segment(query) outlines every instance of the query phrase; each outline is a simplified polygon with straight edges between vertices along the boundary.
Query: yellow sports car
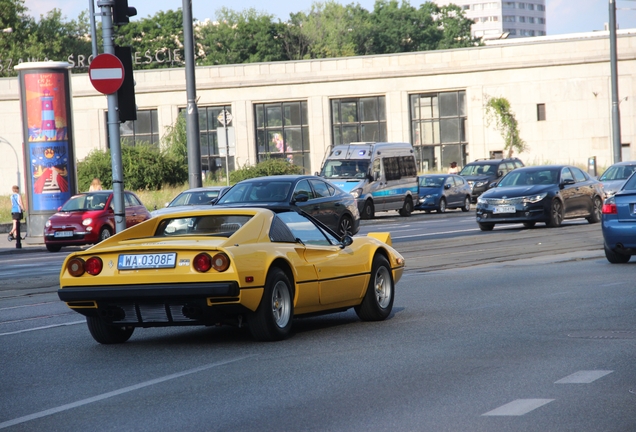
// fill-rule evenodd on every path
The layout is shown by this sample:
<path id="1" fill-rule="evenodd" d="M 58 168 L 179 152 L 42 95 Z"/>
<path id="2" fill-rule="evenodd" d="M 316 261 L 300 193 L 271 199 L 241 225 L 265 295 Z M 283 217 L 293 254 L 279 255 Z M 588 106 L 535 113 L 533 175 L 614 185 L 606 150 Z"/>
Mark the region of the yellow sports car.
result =
<path id="1" fill-rule="evenodd" d="M 390 315 L 394 300 L 394 289 L 404 270 L 404 259 L 391 245 L 389 233 L 373 233 L 365 237 L 344 236 L 340 239 L 321 223 L 300 211 L 288 208 L 219 208 L 200 210 L 186 210 L 157 217 L 125 230 L 84 251 L 69 254 L 61 270 L 59 296 L 71 309 L 86 316 L 89 331 L 96 341 L 103 344 L 123 343 L 131 337 L 135 327 L 230 324 L 240 326 L 247 325 L 255 339 L 266 341 L 281 340 L 289 336 L 294 316 L 346 310 L 353 307 L 360 319 L 368 321 L 384 320 Z"/>

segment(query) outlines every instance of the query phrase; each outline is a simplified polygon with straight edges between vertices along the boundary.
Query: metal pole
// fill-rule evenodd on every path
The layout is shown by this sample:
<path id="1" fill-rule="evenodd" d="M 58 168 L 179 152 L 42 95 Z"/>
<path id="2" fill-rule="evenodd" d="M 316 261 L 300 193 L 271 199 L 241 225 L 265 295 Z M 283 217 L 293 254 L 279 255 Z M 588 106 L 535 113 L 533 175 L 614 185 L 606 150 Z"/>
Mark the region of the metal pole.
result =
<path id="1" fill-rule="evenodd" d="M 227 110 L 225 109 L 223 110 L 225 135 L 226 147 L 226 154 L 225 158 L 226 174 L 226 183 L 228 187 L 230 185 L 229 176 L 229 140 L 228 131 Z"/>
<path id="2" fill-rule="evenodd" d="M 111 153 L 112 177 L 113 191 L 114 211 L 116 231 L 120 232 L 126 229 L 126 224 L 124 198 L 124 189 L 122 161 L 120 137 L 117 93 L 107 95 L 108 108 L 107 119 L 108 124 L 109 142 Z M 116 2 L 113 0 L 98 0 L 97 5 L 101 8 L 102 24 L 102 31 L 104 52 L 115 55 L 115 50 L 113 41 L 114 37 L 112 14 L 112 7 Z"/>
<path id="3" fill-rule="evenodd" d="M 13 151 L 16 159 L 17 175 L 17 181 L 16 185 L 20 188 L 20 170 L 19 159 L 16 151 L 13 147 L 10 142 L 5 139 L 1 137 L 0 138 L 0 142 L 9 145 Z"/>
<path id="4" fill-rule="evenodd" d="M 199 128 L 199 118 L 196 100 L 195 66 L 194 61 L 194 45 L 192 9 L 191 0 L 182 0 L 184 39 L 184 52 L 186 67 L 186 80 L 187 100 L 186 123 L 186 129 L 189 175 L 189 188 L 202 187 L 201 168 L 201 158 Z"/>
<path id="5" fill-rule="evenodd" d="M 613 161 L 616 163 L 622 161 L 621 148 L 621 138 L 620 115 L 618 95 L 618 80 L 617 63 L 616 18 L 616 7 L 615 0 L 609 0 L 609 17 L 610 49 L 611 78 L 612 122 Z"/>
<path id="6" fill-rule="evenodd" d="M 97 39 L 97 35 L 95 21 L 94 16 L 95 18 L 95 9 L 93 0 L 89 0 L 89 10 L 91 29 L 92 55 L 94 59 L 98 54 Z"/>

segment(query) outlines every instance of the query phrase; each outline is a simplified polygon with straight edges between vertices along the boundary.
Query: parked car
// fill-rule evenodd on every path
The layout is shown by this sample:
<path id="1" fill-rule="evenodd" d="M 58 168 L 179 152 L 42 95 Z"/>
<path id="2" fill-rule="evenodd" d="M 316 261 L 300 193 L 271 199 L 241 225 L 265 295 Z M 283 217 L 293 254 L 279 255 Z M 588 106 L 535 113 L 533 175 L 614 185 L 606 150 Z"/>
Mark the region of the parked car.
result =
<path id="1" fill-rule="evenodd" d="M 47 250 L 51 252 L 59 252 L 62 247 L 95 244 L 111 236 L 116 230 L 114 213 L 113 192 L 108 190 L 75 194 L 46 221 L 44 229 L 44 240 Z M 134 193 L 125 190 L 124 199 L 127 228 L 151 218 L 150 213 Z"/>
<path id="2" fill-rule="evenodd" d="M 478 197 L 506 174 L 515 169 L 524 166 L 523 162 L 517 158 L 508 158 L 506 159 L 480 159 L 469 163 L 462 168 L 459 175 L 465 178 L 472 189 L 471 197 L 474 203 Z"/>
<path id="3" fill-rule="evenodd" d="M 236 184 L 217 201 L 216 206 L 240 206 L 247 207 L 255 205 L 260 206 L 286 206 L 293 205 L 304 211 L 315 218 L 340 235 L 353 235 L 358 232 L 360 224 L 360 216 L 355 198 L 350 194 L 320 177 L 308 175 L 280 175 L 243 180 Z"/>
<path id="4" fill-rule="evenodd" d="M 491 231 L 497 223 L 521 223 L 528 228 L 534 227 L 537 222 L 545 222 L 548 227 L 559 227 L 564 219 L 585 218 L 591 223 L 600 222 L 604 195 L 602 184 L 577 167 L 564 165 L 549 165 L 518 168 L 510 172 L 500 180 L 497 186 L 483 193 L 477 200 L 476 219 L 481 231 Z"/>
<path id="5" fill-rule="evenodd" d="M 465 212 L 470 211 L 471 199 L 471 188 L 465 179 L 459 175 L 447 174 L 418 175 L 419 193 L 419 198 L 414 209 L 426 211 L 429 214 L 433 209 L 440 213 L 444 213 L 448 208 L 460 208 Z"/>
<path id="6" fill-rule="evenodd" d="M 85 251 L 69 254 L 62 267 L 58 296 L 73 310 L 85 316 L 90 333 L 97 342 L 104 344 L 122 343 L 128 340 L 136 327 L 149 327 L 226 324 L 240 326 L 246 323 L 255 339 L 268 341 L 284 339 L 290 335 L 293 317 L 354 308 L 359 318 L 365 321 L 385 320 L 391 314 L 395 286 L 404 270 L 404 259 L 390 244 L 390 236 L 384 232 L 353 238 L 347 235 L 340 239 L 309 216 L 291 208 L 272 210 L 264 208 L 227 208 L 215 206 L 207 210 L 188 210 L 159 216 L 122 232 Z M 186 225 L 188 230 L 175 230 Z"/>
<path id="7" fill-rule="evenodd" d="M 172 212 L 183 209 L 189 206 L 204 206 L 213 204 L 229 187 L 227 186 L 215 186 L 213 187 L 204 187 L 188 189 L 180 193 L 170 202 L 163 208 L 151 211 L 151 215 L 154 217 L 163 214 Z"/>
<path id="8" fill-rule="evenodd" d="M 636 161 L 623 161 L 612 165 L 599 177 L 599 181 L 603 184 L 604 190 L 607 197 L 613 196 L 622 187 L 626 180 L 636 169 Z"/>
<path id="9" fill-rule="evenodd" d="M 610 197 L 606 199 L 602 209 L 602 229 L 604 240 L 604 249 L 607 260 L 611 263 L 627 263 L 636 252 L 636 203 L 636 174 L 632 174 L 623 185 L 620 190 Z"/>

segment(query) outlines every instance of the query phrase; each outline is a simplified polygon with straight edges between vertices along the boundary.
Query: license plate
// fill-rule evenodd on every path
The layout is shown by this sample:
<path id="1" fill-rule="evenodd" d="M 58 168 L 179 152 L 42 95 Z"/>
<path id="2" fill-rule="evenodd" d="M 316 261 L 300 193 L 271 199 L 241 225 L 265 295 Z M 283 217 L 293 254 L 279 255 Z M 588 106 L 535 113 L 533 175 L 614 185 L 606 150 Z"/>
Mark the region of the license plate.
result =
<path id="1" fill-rule="evenodd" d="M 176 264 L 176 253 L 150 253 L 148 254 L 125 254 L 119 255 L 118 262 L 118 270 L 143 269 L 168 268 L 174 268 Z"/>
<path id="2" fill-rule="evenodd" d="M 492 213 L 496 214 L 515 213 L 516 211 L 515 206 L 495 206 Z"/>
<path id="3" fill-rule="evenodd" d="M 54 237 L 58 238 L 59 237 L 71 237 L 75 234 L 74 233 L 73 231 L 57 231 L 54 233 Z"/>

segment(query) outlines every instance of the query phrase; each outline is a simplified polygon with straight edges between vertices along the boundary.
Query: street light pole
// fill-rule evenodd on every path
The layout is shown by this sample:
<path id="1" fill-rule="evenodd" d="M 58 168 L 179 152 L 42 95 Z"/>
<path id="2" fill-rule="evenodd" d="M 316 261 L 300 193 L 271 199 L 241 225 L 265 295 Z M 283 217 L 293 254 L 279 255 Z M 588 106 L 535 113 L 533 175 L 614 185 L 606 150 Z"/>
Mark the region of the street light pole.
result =
<path id="1" fill-rule="evenodd" d="M 611 80 L 612 122 L 613 163 L 622 161 L 621 148 L 621 136 L 620 115 L 618 93 L 617 51 L 616 20 L 616 5 L 615 0 L 609 0 L 609 18 L 610 50 Z"/>
<path id="2" fill-rule="evenodd" d="M 18 154 L 9 141 L 1 137 L 0 138 L 0 143 L 4 143 L 10 146 L 14 153 L 16 160 L 17 177 L 17 181 L 16 185 L 20 188 L 20 173 L 19 166 L 20 168 Z"/>

